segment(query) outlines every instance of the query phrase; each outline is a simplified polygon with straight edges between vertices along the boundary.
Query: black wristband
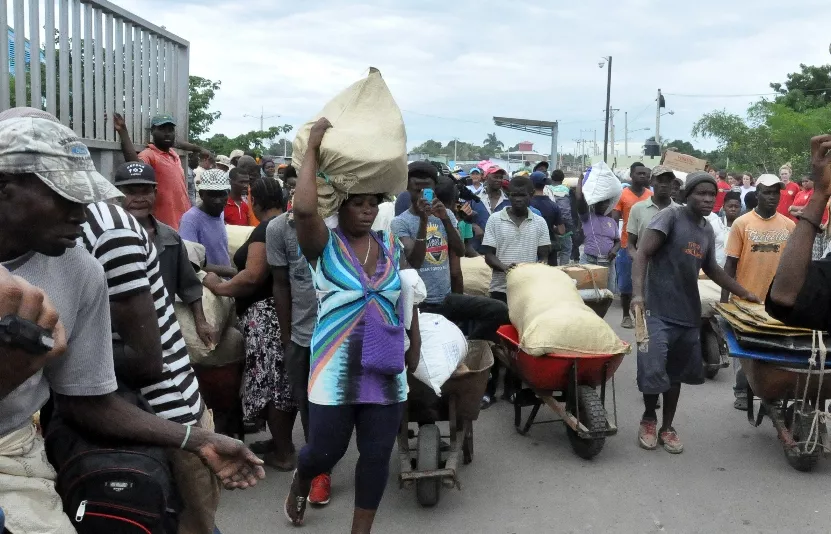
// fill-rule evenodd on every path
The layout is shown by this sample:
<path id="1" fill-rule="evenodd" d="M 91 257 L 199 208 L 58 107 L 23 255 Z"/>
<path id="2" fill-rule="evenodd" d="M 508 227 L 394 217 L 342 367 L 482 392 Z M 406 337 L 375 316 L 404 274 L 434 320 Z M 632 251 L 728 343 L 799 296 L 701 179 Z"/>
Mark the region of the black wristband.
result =
<path id="1" fill-rule="evenodd" d="M 813 227 L 816 233 L 821 233 L 822 231 L 821 225 L 813 221 L 806 217 L 800 216 L 796 218 L 800 221 L 803 221 L 807 223 Z"/>

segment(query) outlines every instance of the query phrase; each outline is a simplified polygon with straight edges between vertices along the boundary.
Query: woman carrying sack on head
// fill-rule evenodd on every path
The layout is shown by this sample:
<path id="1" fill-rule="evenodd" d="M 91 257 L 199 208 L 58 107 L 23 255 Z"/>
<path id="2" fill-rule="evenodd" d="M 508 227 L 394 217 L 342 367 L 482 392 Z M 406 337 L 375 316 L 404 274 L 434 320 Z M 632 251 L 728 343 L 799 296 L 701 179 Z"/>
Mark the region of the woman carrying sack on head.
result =
<path id="1" fill-rule="evenodd" d="M 294 195 L 293 210 L 299 245 L 311 268 L 319 306 L 318 320 L 312 337 L 309 385 L 309 438 L 298 459 L 298 465 L 284 508 L 287 517 L 294 526 L 303 525 L 307 499 L 312 481 L 319 474 L 329 472 L 347 451 L 354 427 L 360 454 L 356 469 L 356 494 L 351 533 L 370 533 L 389 475 L 389 461 L 402 417 L 408 390 L 405 368 L 416 369 L 420 352 L 420 338 L 415 317 L 409 334 L 410 348 L 405 354 L 405 335 L 399 301 L 401 290 L 399 271 L 402 266 L 400 245 L 387 234 L 380 235 L 370 230 L 378 212 L 379 195 L 365 194 L 349 196 L 338 209 L 338 225 L 331 231 L 319 214 L 316 179 L 322 139 L 332 124 L 324 117 L 312 127 Z"/>

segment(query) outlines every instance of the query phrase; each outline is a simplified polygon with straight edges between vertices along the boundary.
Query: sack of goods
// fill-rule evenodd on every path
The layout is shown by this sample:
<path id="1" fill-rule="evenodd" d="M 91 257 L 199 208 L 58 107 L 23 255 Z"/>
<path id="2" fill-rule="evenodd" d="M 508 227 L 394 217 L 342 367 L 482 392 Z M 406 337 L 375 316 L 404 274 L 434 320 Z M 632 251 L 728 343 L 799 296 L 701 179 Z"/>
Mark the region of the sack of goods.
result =
<path id="1" fill-rule="evenodd" d="M 582 191 L 587 204 L 593 205 L 606 200 L 611 200 L 610 205 L 606 213 L 607 214 L 612 211 L 619 200 L 622 193 L 622 186 L 620 180 L 604 161 L 593 165 L 583 185 Z"/>
<path id="2" fill-rule="evenodd" d="M 300 128 L 293 144 L 292 165 L 299 170 L 302 165 L 312 127 L 319 118 L 326 117 L 333 126 L 324 136 L 320 150 L 319 171 L 324 176 L 318 178 L 318 211 L 323 218 L 334 214 L 348 194 L 397 194 L 405 190 L 407 185 L 407 156 L 405 127 L 401 112 L 377 68 L 370 68 L 368 77 L 359 81 L 347 88 L 326 105 L 313 119 Z"/>
<path id="3" fill-rule="evenodd" d="M 462 270 L 464 286 L 464 294 L 472 296 L 489 296 L 490 283 L 492 278 L 492 269 L 487 265 L 483 256 L 472 258 L 460 257 L 461 270 Z"/>
<path id="4" fill-rule="evenodd" d="M 236 252 L 249 238 L 255 227 L 251 226 L 226 225 L 226 229 L 228 237 L 229 256 L 233 258 Z"/>
<path id="5" fill-rule="evenodd" d="M 467 341 L 461 330 L 452 322 L 440 315 L 424 313 L 419 313 L 419 325 L 422 345 L 420 359 L 417 368 L 413 374 L 419 380 L 432 388 L 436 395 L 441 396 L 441 387 L 451 376 L 465 359 L 468 349 Z"/>
<path id="6" fill-rule="evenodd" d="M 219 297 L 203 286 L 202 304 L 206 320 L 216 332 L 221 333 L 217 346 L 208 347 L 201 341 L 196 332 L 194 316 L 189 306 L 182 302 L 174 302 L 174 311 L 187 347 L 191 362 L 195 364 L 211 366 L 221 366 L 238 360 L 243 357 L 244 341 L 240 332 L 234 327 L 231 319 L 234 315 L 234 299 L 227 297 Z M 207 274 L 200 270 L 197 274 L 201 280 Z"/>
<path id="7" fill-rule="evenodd" d="M 591 309 L 585 305 L 572 279 L 560 269 L 540 264 L 523 264 L 511 270 L 507 276 L 507 294 L 510 318 L 519 333 L 519 346 L 531 356 L 542 356 L 548 354 L 595 354 L 610 355 L 628 352 L 628 345 L 619 339 L 611 327 Z"/>

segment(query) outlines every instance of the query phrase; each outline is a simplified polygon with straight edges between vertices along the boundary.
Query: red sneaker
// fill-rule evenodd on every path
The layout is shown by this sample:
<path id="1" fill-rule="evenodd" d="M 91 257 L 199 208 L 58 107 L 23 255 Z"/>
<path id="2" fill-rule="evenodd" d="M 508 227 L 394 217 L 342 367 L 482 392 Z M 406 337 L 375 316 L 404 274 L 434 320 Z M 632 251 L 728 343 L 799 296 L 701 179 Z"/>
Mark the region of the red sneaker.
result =
<path id="1" fill-rule="evenodd" d="M 331 486 L 331 477 L 327 474 L 320 474 L 312 480 L 311 487 L 308 498 L 308 502 L 312 505 L 319 506 L 325 506 L 330 502 Z"/>

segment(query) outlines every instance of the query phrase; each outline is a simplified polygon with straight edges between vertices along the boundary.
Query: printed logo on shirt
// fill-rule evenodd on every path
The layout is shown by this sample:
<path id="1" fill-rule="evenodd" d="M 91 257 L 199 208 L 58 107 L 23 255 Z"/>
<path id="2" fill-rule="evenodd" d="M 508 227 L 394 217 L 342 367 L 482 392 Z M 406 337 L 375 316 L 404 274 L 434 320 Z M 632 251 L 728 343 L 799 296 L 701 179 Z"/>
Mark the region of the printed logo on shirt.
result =
<path id="1" fill-rule="evenodd" d="M 683 250 L 684 253 L 694 257 L 698 259 L 703 259 L 703 255 L 702 248 L 700 244 L 696 242 L 688 242 L 688 245 Z"/>
<path id="2" fill-rule="evenodd" d="M 438 225 L 429 222 L 427 227 L 426 240 L 426 253 L 425 258 L 427 262 L 433 265 L 442 265 L 447 261 L 448 251 L 448 245 Z"/>
<path id="3" fill-rule="evenodd" d="M 747 233 L 748 240 L 751 242 L 751 252 L 774 253 L 778 254 L 782 246 L 788 239 L 790 235 L 790 231 L 786 229 L 768 230 L 760 230 L 748 228 Z"/>

